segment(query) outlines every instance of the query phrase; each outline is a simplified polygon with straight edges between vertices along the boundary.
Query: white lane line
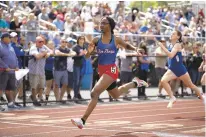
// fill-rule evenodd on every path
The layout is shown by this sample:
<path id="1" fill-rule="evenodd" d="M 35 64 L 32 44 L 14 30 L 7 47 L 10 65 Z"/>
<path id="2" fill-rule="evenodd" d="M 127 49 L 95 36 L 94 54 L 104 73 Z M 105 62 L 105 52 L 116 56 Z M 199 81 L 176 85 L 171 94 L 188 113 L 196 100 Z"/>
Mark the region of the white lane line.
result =
<path id="1" fill-rule="evenodd" d="M 128 135 L 129 133 L 132 134 L 156 134 L 161 136 L 159 137 L 201 137 L 199 136 L 189 136 L 181 134 L 173 134 L 158 132 L 145 132 L 147 131 L 143 132 L 145 131 L 141 132 L 143 131 L 137 132 L 129 132 L 128 134 L 128 130 L 120 130 L 114 129 L 116 130 L 104 129 L 89 128 L 85 128 L 82 130 L 94 130 L 96 133 L 98 129 L 98 131 L 114 132 L 126 132 L 125 135 Z M 5 137 L 21 137 L 25 136 L 40 135 L 39 137 L 40 137 L 45 134 L 59 133 L 59 132 L 63 133 L 61 132 L 68 132 L 77 131 L 75 130 L 81 131 L 79 128 L 78 130 L 76 126 L 75 129 L 70 129 L 72 128 L 64 127 L 68 129 L 66 130 L 53 131 L 45 132 L 34 133 L 26 134 L 17 135 L 9 136 L 2 136 Z M 109 135 L 110 136 L 112 137 L 113 136 L 118 136 L 116 135 Z M 107 137 L 108 137 L 108 136 L 107 134 Z M 71 130 L 68 130 L 69 129 Z M 174 136 L 175 135 L 177 136 Z"/>
<path id="2" fill-rule="evenodd" d="M 6 122 L 2 122 L 5 123 L 15 124 L 24 125 L 31 126 L 35 126 L 39 127 L 39 126 L 43 127 L 46 126 L 51 127 L 62 128 L 66 128 L 72 130 L 74 129 L 74 131 L 76 127 L 60 126 L 51 125 L 43 124 L 26 124 L 18 123 Z M 140 117 L 144 117 L 153 116 L 151 117 L 162 115 L 169 115 L 167 114 L 159 114 L 155 115 L 148 115 L 142 116 L 126 117 L 123 118 L 133 118 Z M 201 111 L 194 111 L 192 112 L 186 112 L 174 113 L 170 113 L 170 115 L 173 114 L 171 115 L 179 114 L 192 113 L 203 112 Z M 112 130 L 100 129 L 96 129 L 96 128 L 93 130 L 97 130 L 112 131 L 118 131 L 120 130 Z M 42 132 L 37 134 L 43 134 L 56 133 L 52 131 L 50 132 Z M 25 136 L 30 135 L 28 134 L 22 135 L 22 134 L 20 135 L 14 135 L 17 136 Z M 119 119 L 122 119 L 122 117 L 120 118 L 113 118 L 109 120 Z M 143 122 L 146 123 L 154 123 L 159 121 L 156 121 L 154 122 Z M 62 131 L 58 131 L 56 132 L 69 131 L 67 130 L 60 130 Z M 29 134 L 31 135 L 37 135 L 35 132 L 34 134 Z M 165 120 L 168 121 L 176 121 L 174 120 Z M 84 128 L 87 129 L 94 129 L 92 128 Z M 178 122 L 181 119 L 177 119 Z M 121 129 L 120 131 L 123 132 Z M 160 121 L 160 122 L 164 122 L 162 121 Z M 125 132 L 127 132 L 126 130 Z"/>
<path id="3" fill-rule="evenodd" d="M 131 108 L 136 107 L 144 107 L 159 106 L 163 106 L 165 105 L 166 108 L 166 105 L 164 103 L 168 103 L 168 100 L 161 100 L 161 101 L 145 102 L 126 102 L 118 104 L 114 103 L 116 104 L 99 104 L 97 105 L 97 109 L 95 110 L 102 110 L 102 108 L 106 109 L 120 109 L 116 107 L 119 106 L 124 106 L 126 107 L 125 108 L 129 108 L 129 107 L 126 106 L 134 105 L 138 105 L 136 106 L 132 106 Z M 42 110 L 28 110 L 28 112 L 41 112 L 43 110 L 55 110 L 56 113 L 72 112 L 76 112 L 74 111 L 63 111 L 61 110 L 70 109 L 76 109 L 81 110 L 81 108 L 87 108 L 87 105 L 79 105 L 79 104 L 75 106 L 69 106 L 66 108 L 59 108 L 57 105 L 57 108 L 42 108 Z M 189 104 L 187 105 L 191 104 L 194 104 L 194 101 L 196 101 L 196 99 L 192 99 L 194 100 L 178 100 L 178 102 L 182 102 L 182 104 L 186 105 Z M 46 112 L 44 113 L 39 113 L 42 114 L 50 114 L 50 112 Z M 159 105 L 154 105 L 156 104 L 160 104 L 158 103 L 162 103 L 164 104 Z M 202 102 L 198 100 L 197 99 L 197 103 L 198 103 Z M 147 106 L 149 104 L 153 104 L 151 106 Z M 58 108 L 61 112 L 57 111 Z M 143 105 L 147 105 L 145 106 L 141 106 Z M 122 108 L 124 108 L 125 107 L 121 107 Z M 15 111 L 16 110 L 12 111 L 15 112 Z M 17 110 L 20 111 L 22 110 Z M 101 108 L 99 108 L 100 106 Z M 52 112 L 51 114 L 53 114 Z"/>
<path id="4" fill-rule="evenodd" d="M 160 137 L 205 137 L 203 136 L 197 136 L 189 135 L 175 134 L 168 133 L 160 132 L 151 132 L 153 133 Z"/>
<path id="5" fill-rule="evenodd" d="M 110 115 L 119 114 L 130 113 L 145 112 L 163 111 L 166 110 L 171 111 L 166 108 L 163 109 L 159 109 L 153 110 L 155 109 L 150 110 L 150 109 L 145 110 L 141 110 L 127 111 L 121 111 L 123 110 L 115 112 L 103 113 L 97 113 L 97 115 L 95 111 L 95 114 L 90 115 L 93 116 Z M 42 120 L 46 121 L 44 120 L 57 119 L 61 119 L 65 118 L 66 119 L 76 117 L 81 117 L 82 115 L 65 116 L 59 116 L 55 117 L 43 115 L 37 115 L 35 116 L 42 117 L 41 120 Z M 17 118 L 11 117 L 6 117 L 0 118 L 2 120 L 7 120 L 20 121 L 24 122 L 22 121 L 27 121 L 31 119 L 32 115 L 31 113 L 31 115 L 19 116 L 21 118 L 21 117 L 25 117 L 25 119 L 19 119 L 18 120 L 18 116 L 14 116 Z M 198 106 L 200 107 L 195 106 L 197 107 L 188 107 L 174 108 L 171 110 L 182 110 L 187 109 L 185 110 L 200 108 L 204 108 L 204 106 Z M 26 117 L 30 117 L 31 118 L 26 118 Z M 35 118 L 34 116 L 33 118 Z"/>
<path id="6" fill-rule="evenodd" d="M 53 125 L 43 124 L 25 124 L 21 123 L 7 122 L 0 122 L 3 123 L 13 124 L 20 125 L 35 126 L 41 126 L 39 127 L 43 126 L 54 127 L 58 128 L 56 127 L 61 128 L 66 128 L 73 129 L 77 127 L 60 126 Z M 151 116 L 151 117 L 163 115 L 169 115 L 167 114 L 158 114 L 156 115 L 150 115 L 140 116 L 126 117 L 117 118 L 107 119 L 108 120 L 124 119 L 126 118 L 128 119 L 140 117 L 147 117 Z M 183 114 L 192 113 L 196 113 L 201 112 L 203 111 L 195 111 L 191 112 L 186 112 L 174 113 L 170 113 L 170 115 Z M 154 121 L 156 122 L 143 122 L 146 123 L 154 123 L 159 121 Z M 171 121 L 176 121 L 174 120 L 168 120 Z M 100 121 L 102 120 L 100 119 L 98 119 Z M 181 119 L 177 119 L 178 121 Z M 102 119 L 103 120 L 104 120 L 106 119 Z M 92 120 L 95 121 L 96 121 L 96 120 Z"/>
<path id="7" fill-rule="evenodd" d="M 178 128 L 166 129 L 160 130 L 163 131 L 169 131 L 181 129 L 181 130 L 191 128 L 198 128 L 206 126 L 204 125 L 200 125 L 198 126 L 194 126 L 184 127 Z"/>
<path id="8" fill-rule="evenodd" d="M 43 124 L 45 125 L 41 124 L 26 124 L 22 123 L 8 122 L 1 122 L 7 124 L 21 125 L 23 126 L 13 127 L 0 128 L 0 130 L 3 130 L 11 128 L 19 128 L 24 127 L 31 128 L 29 127 L 27 126 L 44 126 L 55 127 L 64 128 L 69 126 L 57 126 L 53 124 Z M 143 122 L 137 123 L 131 124 L 133 123 L 128 124 L 124 124 L 124 126 L 129 126 L 142 124 L 146 124 L 159 123 L 166 122 L 181 121 L 186 121 L 191 119 L 177 119 L 173 120 L 175 119 L 171 119 L 169 120 L 162 120 L 161 122 L 161 120 L 150 122 Z M 97 125 L 99 124 L 95 125 L 91 124 L 93 123 L 87 123 L 86 127 L 106 127 L 106 125 L 102 126 L 103 125 Z M 115 126 L 114 124 L 113 126 Z M 119 126 L 118 124 L 117 126 Z"/>

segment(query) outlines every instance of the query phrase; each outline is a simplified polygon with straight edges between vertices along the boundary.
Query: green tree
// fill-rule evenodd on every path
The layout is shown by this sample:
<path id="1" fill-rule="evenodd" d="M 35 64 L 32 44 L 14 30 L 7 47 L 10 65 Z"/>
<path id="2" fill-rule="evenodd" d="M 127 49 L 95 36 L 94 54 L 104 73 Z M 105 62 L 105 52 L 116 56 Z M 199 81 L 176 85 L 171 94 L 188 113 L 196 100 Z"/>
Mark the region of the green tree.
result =
<path id="1" fill-rule="evenodd" d="M 143 12 L 147 11 L 147 8 L 151 7 L 155 8 L 159 6 L 167 6 L 167 2 L 165 1 L 134 1 L 130 3 L 129 7 L 131 8 L 136 7 L 140 9 L 141 11 L 141 7 Z"/>

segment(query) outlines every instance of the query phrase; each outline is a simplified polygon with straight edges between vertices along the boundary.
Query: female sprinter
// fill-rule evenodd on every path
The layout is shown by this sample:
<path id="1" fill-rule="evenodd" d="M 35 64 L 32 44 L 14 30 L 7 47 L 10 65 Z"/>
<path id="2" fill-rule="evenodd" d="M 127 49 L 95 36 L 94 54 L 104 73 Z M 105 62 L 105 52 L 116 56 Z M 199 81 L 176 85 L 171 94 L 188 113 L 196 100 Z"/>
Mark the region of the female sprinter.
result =
<path id="1" fill-rule="evenodd" d="M 132 82 L 123 85 L 117 88 L 116 81 L 118 77 L 118 69 L 115 63 L 117 52 L 118 50 L 117 45 L 129 50 L 133 50 L 136 51 L 136 48 L 133 46 L 124 42 L 121 38 L 114 36 L 113 30 L 115 27 L 115 23 L 113 19 L 109 17 L 103 17 L 100 23 L 100 27 L 102 34 L 100 38 L 95 37 L 92 41 L 93 42 L 89 45 L 88 50 L 86 56 L 88 58 L 95 48 L 98 55 L 98 69 L 100 78 L 92 90 L 91 95 L 91 100 L 87 108 L 87 109 L 82 118 L 79 118 L 71 119 L 72 123 L 79 128 L 82 129 L 85 124 L 85 122 L 96 106 L 98 99 L 99 95 L 104 91 L 107 90 L 112 97 L 116 99 L 121 95 L 125 93 L 126 94 L 130 88 L 133 88 L 143 86 L 148 86 L 148 85 L 145 81 L 141 80 L 138 77 L 134 78 Z M 138 51 L 136 55 L 140 55 Z"/>
<path id="2" fill-rule="evenodd" d="M 162 43 L 158 42 L 157 44 L 162 48 L 169 58 L 169 68 L 165 74 L 163 76 L 161 80 L 161 83 L 163 87 L 166 91 L 170 97 L 170 100 L 168 105 L 167 108 L 172 108 L 173 105 L 176 101 L 176 99 L 171 90 L 171 88 L 168 82 L 174 79 L 178 78 L 184 82 L 184 84 L 196 92 L 196 93 L 204 102 L 204 98 L 202 96 L 198 87 L 193 84 L 187 71 L 184 65 L 183 65 L 181 49 L 182 50 L 181 42 L 183 41 L 181 40 L 182 36 L 181 32 L 177 31 L 174 31 L 171 36 L 171 43 L 173 47 L 168 52 L 168 50 Z"/>

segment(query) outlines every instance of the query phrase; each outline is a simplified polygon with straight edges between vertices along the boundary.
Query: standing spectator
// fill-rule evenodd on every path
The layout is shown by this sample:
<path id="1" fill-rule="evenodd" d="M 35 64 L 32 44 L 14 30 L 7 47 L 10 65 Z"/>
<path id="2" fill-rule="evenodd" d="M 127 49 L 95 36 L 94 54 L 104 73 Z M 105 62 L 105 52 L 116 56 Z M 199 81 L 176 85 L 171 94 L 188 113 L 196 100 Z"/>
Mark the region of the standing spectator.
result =
<path id="1" fill-rule="evenodd" d="M 157 47 L 157 49 L 155 51 L 155 70 L 157 79 L 159 83 L 158 85 L 159 91 L 159 95 L 157 96 L 162 98 L 166 97 L 162 95 L 162 88 L 163 88 L 161 84 L 160 85 L 160 81 L 162 77 L 166 71 L 166 66 L 167 58 L 166 54 L 162 49 L 161 47 Z M 166 40 L 163 38 L 159 41 L 166 47 Z"/>
<path id="2" fill-rule="evenodd" d="M 193 46 L 193 52 L 191 54 L 190 53 L 187 61 L 188 67 L 188 71 L 190 75 L 191 79 L 193 83 L 193 84 L 197 85 L 200 78 L 200 73 L 198 72 L 198 68 L 200 67 L 202 60 L 202 55 L 200 51 L 199 50 L 200 46 L 201 48 L 201 44 L 200 42 L 196 42 Z"/>
<path id="3" fill-rule="evenodd" d="M 37 89 L 39 88 L 40 92 L 43 91 L 45 82 L 45 66 L 46 58 L 48 58 L 50 54 L 50 50 L 44 45 L 44 39 L 42 37 L 38 36 L 36 38 L 36 43 L 30 48 L 29 55 L 33 56 L 32 57 L 29 61 L 28 67 L 30 71 L 29 72 L 29 79 L 32 91 L 32 96 L 30 96 L 33 101 L 33 104 L 36 106 L 40 106 L 42 105 L 38 102 L 36 97 L 37 93 Z"/>
<path id="4" fill-rule="evenodd" d="M 139 74 L 139 78 L 145 81 L 147 81 L 147 76 L 148 74 L 150 61 L 148 59 L 147 54 L 148 56 L 147 50 L 146 43 L 140 43 L 140 47 L 139 45 L 141 52 L 141 54 L 144 56 L 138 57 L 140 63 Z M 145 92 L 145 88 L 147 87 L 143 86 L 142 87 L 138 87 L 138 95 L 140 99 L 142 98 L 147 99 Z"/>
<path id="5" fill-rule="evenodd" d="M 4 32 L 8 30 L 9 26 L 7 26 L 7 24 L 5 20 L 3 18 L 3 10 L 4 9 L 0 8 L 0 38 L 3 31 Z M 0 90 L 0 99 L 2 102 L 6 102 L 6 101 L 3 96 L 3 92 L 4 91 Z M 4 111 L 6 109 L 2 108 L 1 107 L 1 111 Z M 0 73 L 1 75 L 1 70 Z"/>
<path id="6" fill-rule="evenodd" d="M 15 71 L 19 70 L 18 69 L 18 62 L 14 49 L 9 45 L 10 41 L 10 35 L 7 33 L 3 33 L 1 37 L 0 50 L 0 89 L 1 91 L 5 91 L 8 102 L 8 108 L 19 108 L 19 107 L 15 105 L 12 91 L 16 90 L 16 84 Z"/>
<path id="7" fill-rule="evenodd" d="M 18 68 L 22 69 L 23 65 L 23 58 L 24 54 L 23 47 L 21 47 L 18 43 L 18 36 L 16 32 L 12 32 L 11 34 L 10 32 L 11 41 L 10 46 L 11 44 L 11 48 L 12 46 L 14 50 L 18 60 Z M 18 79 L 17 84 L 18 98 L 21 99 L 23 99 L 23 83 L 22 79 L 20 80 L 19 81 Z M 17 92 L 14 92 L 14 99 L 16 98 Z"/>
<path id="8" fill-rule="evenodd" d="M 72 57 L 67 57 L 67 64 L 68 78 L 67 94 L 67 99 L 72 99 L 71 94 L 70 93 L 73 88 L 73 67 L 74 61 Z M 69 50 L 72 50 L 73 44 L 73 42 L 71 38 L 68 38 L 67 41 L 68 42 L 67 46 Z"/>
<path id="9" fill-rule="evenodd" d="M 68 79 L 67 64 L 67 57 L 69 56 L 71 57 L 76 55 L 76 53 L 71 50 L 67 48 L 67 42 L 64 36 L 61 40 L 61 44 L 60 45 L 55 51 L 55 55 L 56 55 L 54 63 L 54 76 L 55 88 L 55 92 L 59 93 L 58 91 L 61 86 L 61 90 L 59 99 L 61 102 L 62 103 L 66 103 L 66 102 L 62 100 L 64 96 L 64 94 L 67 88 L 68 83 Z"/>
<path id="10" fill-rule="evenodd" d="M 54 80 L 53 76 L 53 72 L 54 60 L 54 56 L 51 56 L 46 59 L 45 70 L 46 85 L 45 92 L 45 100 L 48 101 L 49 99 L 50 92 L 53 85 L 53 78 Z M 52 41 L 48 41 L 47 46 L 52 52 L 53 50 L 53 54 L 50 55 L 54 55 L 55 47 L 54 48 L 54 43 Z M 56 100 L 58 99 L 58 95 L 55 91 L 54 93 Z"/>
<path id="11" fill-rule="evenodd" d="M 81 73 L 82 67 L 83 69 L 83 64 L 85 60 L 84 56 L 86 53 L 84 46 L 85 42 L 85 37 L 83 36 L 79 36 L 77 40 L 77 44 L 74 48 L 73 46 L 73 52 L 74 50 L 77 54 L 77 55 L 73 57 L 74 61 L 73 72 L 73 80 L 74 84 L 73 82 L 74 98 L 75 100 L 80 99 L 82 99 L 82 97 L 80 93 L 80 89 L 81 83 L 83 76 Z"/>
<path id="12" fill-rule="evenodd" d="M 132 53 L 128 50 L 123 51 L 125 52 L 125 54 L 126 58 L 121 58 L 121 57 L 120 55 L 121 62 L 120 77 L 121 85 L 123 85 L 131 81 L 132 81 L 133 77 L 132 68 L 133 61 L 132 60 L 132 56 L 136 56 L 138 54 Z M 133 99 L 131 98 L 130 98 L 126 95 L 124 95 L 123 100 L 131 101 Z"/>

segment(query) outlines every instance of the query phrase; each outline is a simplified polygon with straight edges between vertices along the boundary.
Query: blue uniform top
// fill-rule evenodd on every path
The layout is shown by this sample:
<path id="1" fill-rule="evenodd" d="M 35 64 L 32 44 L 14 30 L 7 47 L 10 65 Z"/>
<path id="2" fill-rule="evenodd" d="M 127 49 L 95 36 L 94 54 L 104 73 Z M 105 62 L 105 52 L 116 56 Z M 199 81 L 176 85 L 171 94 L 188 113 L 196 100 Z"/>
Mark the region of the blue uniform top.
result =
<path id="1" fill-rule="evenodd" d="M 141 70 L 143 70 L 148 71 L 149 69 L 149 64 L 147 63 L 141 63 L 140 68 L 141 66 Z M 148 60 L 148 57 L 143 56 L 143 60 Z"/>
<path id="2" fill-rule="evenodd" d="M 102 43 L 101 37 L 98 41 L 97 44 L 98 61 L 99 66 L 100 65 L 104 65 L 115 64 L 116 57 L 118 50 L 115 44 L 114 36 L 112 34 L 112 38 L 109 44 L 106 44 Z"/>
<path id="3" fill-rule="evenodd" d="M 172 58 L 170 59 L 169 57 L 168 63 L 169 67 L 168 68 L 178 77 L 182 76 L 183 75 L 187 72 L 186 68 L 183 63 L 183 61 L 182 52 L 177 52 L 175 56 Z M 174 46 L 170 49 L 168 50 L 171 51 Z"/>

